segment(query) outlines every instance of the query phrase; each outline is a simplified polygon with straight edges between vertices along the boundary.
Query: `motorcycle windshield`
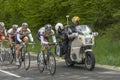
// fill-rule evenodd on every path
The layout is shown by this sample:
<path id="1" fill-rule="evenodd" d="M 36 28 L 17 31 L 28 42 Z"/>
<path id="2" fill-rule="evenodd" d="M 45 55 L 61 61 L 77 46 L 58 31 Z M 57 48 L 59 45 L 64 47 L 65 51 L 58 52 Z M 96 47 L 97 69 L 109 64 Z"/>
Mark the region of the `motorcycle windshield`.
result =
<path id="1" fill-rule="evenodd" d="M 80 26 L 76 26 L 76 28 L 77 32 L 81 33 L 85 34 L 83 33 L 88 33 L 88 34 L 92 32 L 90 28 L 86 25 L 78 25 Z"/>

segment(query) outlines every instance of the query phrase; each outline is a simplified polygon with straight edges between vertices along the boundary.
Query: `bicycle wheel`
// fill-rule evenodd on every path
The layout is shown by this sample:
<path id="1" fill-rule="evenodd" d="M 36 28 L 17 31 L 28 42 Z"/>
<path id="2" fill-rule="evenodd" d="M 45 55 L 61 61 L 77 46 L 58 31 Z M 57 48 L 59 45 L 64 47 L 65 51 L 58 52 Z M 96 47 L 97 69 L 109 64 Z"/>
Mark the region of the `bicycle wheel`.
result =
<path id="1" fill-rule="evenodd" d="M 5 49 L 2 48 L 1 50 L 2 50 L 0 54 L 0 58 L 1 62 L 4 62 L 5 60 L 5 55 L 6 57 L 5 53 Z"/>
<path id="2" fill-rule="evenodd" d="M 51 75 L 54 75 L 56 71 L 56 60 L 54 55 L 52 54 L 54 53 L 50 53 L 47 55 L 48 61 L 48 68 Z"/>
<path id="3" fill-rule="evenodd" d="M 11 48 L 8 52 L 8 60 L 11 65 L 13 63 L 14 55 L 13 48 Z"/>
<path id="4" fill-rule="evenodd" d="M 45 62 L 44 64 L 45 60 L 45 56 L 43 52 L 42 51 L 38 53 L 37 58 L 37 62 L 38 68 L 41 74 L 44 70 Z"/>
<path id="5" fill-rule="evenodd" d="M 28 70 L 30 67 L 30 54 L 27 50 L 25 53 L 24 51 L 24 66 L 25 70 Z"/>

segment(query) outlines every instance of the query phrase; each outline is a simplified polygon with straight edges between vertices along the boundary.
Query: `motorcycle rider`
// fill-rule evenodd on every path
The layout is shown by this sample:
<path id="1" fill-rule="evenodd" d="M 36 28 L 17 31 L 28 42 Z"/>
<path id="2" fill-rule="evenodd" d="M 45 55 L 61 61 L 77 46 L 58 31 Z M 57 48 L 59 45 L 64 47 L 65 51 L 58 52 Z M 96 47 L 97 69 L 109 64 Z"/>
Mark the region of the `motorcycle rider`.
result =
<path id="1" fill-rule="evenodd" d="M 80 21 L 80 18 L 78 16 L 74 16 L 72 19 L 72 23 L 74 24 L 71 25 L 66 27 L 65 31 L 67 36 L 66 38 L 66 42 L 65 46 L 67 47 L 66 50 L 66 54 L 67 52 L 66 57 L 68 57 L 69 56 L 70 58 L 69 52 L 70 54 L 71 43 L 74 39 L 74 38 L 78 36 L 77 29 L 75 28 L 79 25 Z M 66 44 L 67 44 L 67 45 L 66 46 Z"/>

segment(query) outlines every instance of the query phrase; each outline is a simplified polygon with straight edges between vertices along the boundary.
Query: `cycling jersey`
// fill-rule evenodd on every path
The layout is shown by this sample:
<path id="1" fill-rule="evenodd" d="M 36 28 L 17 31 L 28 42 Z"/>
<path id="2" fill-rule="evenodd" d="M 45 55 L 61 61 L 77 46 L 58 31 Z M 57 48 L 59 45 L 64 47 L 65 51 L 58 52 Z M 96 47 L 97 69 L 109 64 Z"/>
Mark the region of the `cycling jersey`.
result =
<path id="1" fill-rule="evenodd" d="M 7 33 L 5 27 L 0 27 L 0 39 L 2 39 L 2 37 L 7 36 Z"/>
<path id="2" fill-rule="evenodd" d="M 17 42 L 21 43 L 22 42 L 24 37 L 28 35 L 30 39 L 31 43 L 32 42 L 34 41 L 30 30 L 28 27 L 25 32 L 24 30 L 23 32 L 22 27 L 21 27 L 17 29 L 17 35 L 16 36 Z"/>
<path id="3" fill-rule="evenodd" d="M 41 44 L 48 44 L 49 43 L 47 38 L 49 37 L 47 36 L 52 36 L 53 42 L 57 43 L 56 42 L 56 38 L 54 34 L 54 30 L 51 30 L 51 34 L 45 34 L 45 28 L 43 27 L 39 29 L 38 32 L 38 36 L 41 41 Z"/>
<path id="4" fill-rule="evenodd" d="M 9 35 L 13 35 L 14 36 L 17 32 L 18 31 L 14 32 L 13 33 L 13 28 L 12 28 L 8 30 L 7 33 Z"/>

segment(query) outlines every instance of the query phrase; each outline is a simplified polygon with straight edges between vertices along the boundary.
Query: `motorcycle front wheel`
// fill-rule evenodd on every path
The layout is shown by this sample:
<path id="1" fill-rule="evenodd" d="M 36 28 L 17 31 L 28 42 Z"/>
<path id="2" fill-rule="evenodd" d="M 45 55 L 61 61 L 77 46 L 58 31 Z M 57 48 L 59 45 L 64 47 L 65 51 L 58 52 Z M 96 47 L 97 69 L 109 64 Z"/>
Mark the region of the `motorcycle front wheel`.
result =
<path id="1" fill-rule="evenodd" d="M 95 65 L 95 58 L 93 52 L 87 52 L 85 58 L 85 65 L 87 70 L 92 71 L 94 69 Z"/>

